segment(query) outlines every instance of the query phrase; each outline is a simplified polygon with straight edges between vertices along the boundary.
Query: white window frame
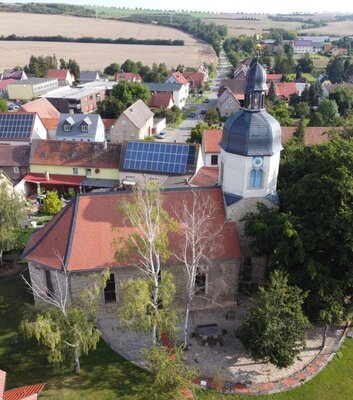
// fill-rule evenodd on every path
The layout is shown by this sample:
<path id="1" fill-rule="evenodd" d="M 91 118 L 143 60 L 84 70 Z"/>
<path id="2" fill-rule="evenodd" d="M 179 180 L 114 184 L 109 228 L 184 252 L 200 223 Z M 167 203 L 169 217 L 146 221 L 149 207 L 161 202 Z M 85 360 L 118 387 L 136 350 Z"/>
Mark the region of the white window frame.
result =
<path id="1" fill-rule="evenodd" d="M 15 173 L 19 173 L 20 172 L 18 167 L 16 166 L 13 167 L 13 172 Z"/>
<path id="2" fill-rule="evenodd" d="M 73 167 L 73 175 L 78 175 L 78 168 L 77 167 Z"/>
<path id="3" fill-rule="evenodd" d="M 85 171 L 87 177 L 90 176 L 92 176 L 92 169 L 90 168 L 86 168 Z"/>

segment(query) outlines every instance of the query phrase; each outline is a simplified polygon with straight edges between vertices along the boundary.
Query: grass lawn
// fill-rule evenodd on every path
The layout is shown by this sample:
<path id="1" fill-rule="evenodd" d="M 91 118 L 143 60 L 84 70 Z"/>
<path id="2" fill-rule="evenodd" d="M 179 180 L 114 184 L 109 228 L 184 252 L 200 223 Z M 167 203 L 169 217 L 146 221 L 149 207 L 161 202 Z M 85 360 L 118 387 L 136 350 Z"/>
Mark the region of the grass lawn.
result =
<path id="1" fill-rule="evenodd" d="M 73 374 L 60 374 L 55 368 L 48 364 L 44 355 L 34 341 L 24 342 L 16 333 L 17 327 L 20 320 L 24 302 L 31 302 L 31 296 L 26 290 L 19 274 L 8 278 L 0 278 L 0 293 L 6 300 L 8 305 L 5 315 L 0 316 L 0 369 L 8 371 L 7 382 L 7 388 L 42 382 L 46 382 L 46 387 L 41 397 L 44 400 L 110 400 L 121 399 L 124 395 L 125 400 L 131 395 L 141 393 L 145 390 L 147 374 L 112 351 L 102 340 L 97 349 L 81 359 L 82 374 L 79 378 Z M 196 400 L 224 400 L 228 399 L 241 400 L 331 400 L 335 399 L 344 400 L 351 400 L 353 391 L 353 341 L 348 338 L 342 350 L 325 370 L 311 381 L 298 389 L 277 395 L 256 397 L 220 395 L 212 392 L 199 392 Z"/>

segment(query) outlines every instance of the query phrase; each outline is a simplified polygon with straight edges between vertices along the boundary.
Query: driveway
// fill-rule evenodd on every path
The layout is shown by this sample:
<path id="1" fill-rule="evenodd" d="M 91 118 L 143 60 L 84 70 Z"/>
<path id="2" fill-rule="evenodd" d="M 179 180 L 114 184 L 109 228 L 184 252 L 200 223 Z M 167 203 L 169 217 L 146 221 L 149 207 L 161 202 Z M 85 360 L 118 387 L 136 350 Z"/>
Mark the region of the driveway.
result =
<path id="1" fill-rule="evenodd" d="M 219 58 L 219 67 L 217 75 L 210 87 L 211 91 L 207 96 L 209 100 L 209 103 L 187 103 L 185 108 L 196 107 L 195 113 L 197 117 L 193 118 L 186 118 L 177 128 L 169 130 L 168 128 L 166 131 L 167 133 L 164 141 L 169 142 L 174 142 L 185 143 L 188 138 L 190 137 L 191 129 L 194 128 L 199 120 L 204 120 L 204 115 L 201 115 L 200 113 L 202 109 L 208 110 L 210 108 L 215 108 L 217 103 L 217 95 L 219 86 L 221 80 L 226 78 L 228 73 L 229 65 L 225 57 L 223 51 Z"/>

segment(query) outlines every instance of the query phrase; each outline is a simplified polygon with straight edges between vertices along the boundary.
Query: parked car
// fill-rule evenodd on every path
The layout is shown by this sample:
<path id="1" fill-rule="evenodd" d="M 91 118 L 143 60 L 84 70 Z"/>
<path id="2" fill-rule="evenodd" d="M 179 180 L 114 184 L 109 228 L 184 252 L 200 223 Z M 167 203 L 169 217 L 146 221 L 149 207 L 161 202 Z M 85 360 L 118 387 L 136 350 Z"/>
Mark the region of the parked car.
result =
<path id="1" fill-rule="evenodd" d="M 163 139 L 165 138 L 167 133 L 164 131 L 162 131 L 155 136 L 157 139 Z"/>
<path id="2" fill-rule="evenodd" d="M 202 109 L 200 113 L 200 114 L 205 115 L 206 113 L 206 109 Z"/>
<path id="3" fill-rule="evenodd" d="M 211 99 L 207 98 L 202 102 L 204 103 L 208 103 L 211 101 L 209 100 Z"/>
<path id="4" fill-rule="evenodd" d="M 11 111 L 18 110 L 20 108 L 19 105 L 13 103 L 9 103 L 8 106 L 8 110 Z"/>
<path id="5" fill-rule="evenodd" d="M 191 112 L 190 114 L 189 112 L 189 117 L 191 118 L 195 118 L 196 117 L 196 113 L 195 112 Z"/>

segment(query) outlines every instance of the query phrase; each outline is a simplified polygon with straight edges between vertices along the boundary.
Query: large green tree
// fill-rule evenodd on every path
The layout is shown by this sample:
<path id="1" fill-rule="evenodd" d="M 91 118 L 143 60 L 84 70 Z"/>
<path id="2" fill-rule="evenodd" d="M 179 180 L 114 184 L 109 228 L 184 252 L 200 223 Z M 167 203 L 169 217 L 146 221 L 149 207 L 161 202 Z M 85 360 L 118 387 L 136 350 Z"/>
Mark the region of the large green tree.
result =
<path id="1" fill-rule="evenodd" d="M 313 61 L 312 60 L 310 56 L 310 54 L 306 53 L 297 61 L 298 68 L 299 68 L 301 72 L 306 73 L 310 73 L 313 71 L 314 67 Z"/>
<path id="2" fill-rule="evenodd" d="M 303 313 L 302 306 L 307 294 L 297 287 L 289 285 L 287 274 L 280 270 L 274 270 L 270 276 L 268 288 L 260 287 L 259 291 L 258 306 L 252 310 L 249 317 L 243 319 L 241 327 L 235 332 L 237 336 L 254 359 L 272 363 L 279 368 L 286 368 L 293 364 L 299 353 L 301 348 L 305 347 L 306 339 L 306 330 L 310 325 L 307 318 Z"/>
<path id="3" fill-rule="evenodd" d="M 344 63 L 342 58 L 340 57 L 336 57 L 328 63 L 326 70 L 328 74 L 329 78 L 332 83 L 341 83 L 343 79 L 344 69 Z"/>
<path id="4" fill-rule="evenodd" d="M 338 106 L 338 110 L 341 116 L 345 116 L 351 112 L 353 108 L 353 89 L 348 87 L 340 87 L 335 90 L 331 92 L 330 91 L 329 98 L 330 100 L 334 100 Z"/>
<path id="5" fill-rule="evenodd" d="M 2 259 L 4 251 L 9 251 L 15 248 L 17 243 L 18 235 L 18 231 L 20 227 L 20 224 L 24 217 L 24 205 L 8 187 L 4 184 L 0 184 L 0 266 L 2 266 Z"/>

